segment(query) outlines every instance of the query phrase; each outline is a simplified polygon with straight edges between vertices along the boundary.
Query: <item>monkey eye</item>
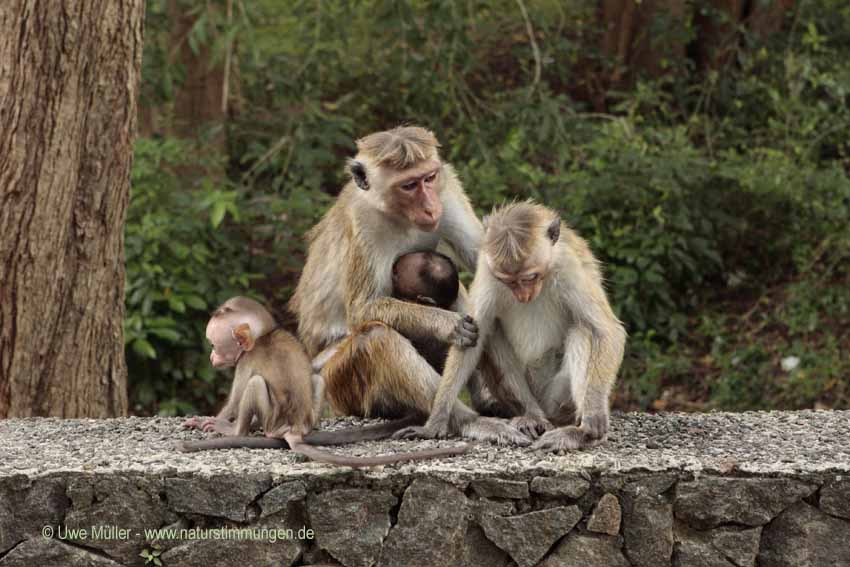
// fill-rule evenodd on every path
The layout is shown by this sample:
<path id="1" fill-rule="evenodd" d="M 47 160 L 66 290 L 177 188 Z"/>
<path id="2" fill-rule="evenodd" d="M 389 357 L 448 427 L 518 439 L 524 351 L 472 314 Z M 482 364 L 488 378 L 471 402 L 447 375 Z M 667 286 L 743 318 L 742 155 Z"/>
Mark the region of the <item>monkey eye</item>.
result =
<path id="1" fill-rule="evenodd" d="M 416 180 L 408 182 L 402 185 L 401 184 L 401 189 L 405 191 L 411 191 L 415 190 L 418 184 Z"/>
<path id="2" fill-rule="evenodd" d="M 538 279 L 539 275 L 538 273 L 534 273 L 528 275 L 521 278 L 520 281 L 524 283 L 528 283 L 536 281 Z"/>
<path id="3" fill-rule="evenodd" d="M 424 180 L 426 183 L 430 183 L 434 181 L 436 179 L 437 173 L 436 171 L 431 174 L 427 176 Z"/>

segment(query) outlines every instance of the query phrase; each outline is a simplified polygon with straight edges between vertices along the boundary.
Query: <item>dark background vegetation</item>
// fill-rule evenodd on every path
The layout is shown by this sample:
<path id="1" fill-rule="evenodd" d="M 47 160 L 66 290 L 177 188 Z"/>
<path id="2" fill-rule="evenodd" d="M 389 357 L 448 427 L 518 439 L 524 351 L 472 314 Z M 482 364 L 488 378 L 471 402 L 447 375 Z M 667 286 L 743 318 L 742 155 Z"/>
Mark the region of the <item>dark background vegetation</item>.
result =
<path id="1" fill-rule="evenodd" d="M 405 123 L 420 124 L 435 130 L 480 214 L 507 199 L 531 197 L 559 210 L 605 263 L 608 294 L 631 335 L 614 405 L 622 409 L 850 408 L 850 154 L 850 4 L 845 0 L 603 0 L 468 1 L 434 0 L 221 0 L 201 2 L 147 0 L 140 127 L 127 229 L 127 345 L 132 413 L 209 413 L 226 388 L 228 377 L 209 368 L 203 330 L 208 312 L 229 295 L 251 291 L 274 305 L 281 320 L 293 325 L 284 308 L 304 260 L 303 233 L 321 217 L 344 181 L 343 164 L 360 135 Z"/>

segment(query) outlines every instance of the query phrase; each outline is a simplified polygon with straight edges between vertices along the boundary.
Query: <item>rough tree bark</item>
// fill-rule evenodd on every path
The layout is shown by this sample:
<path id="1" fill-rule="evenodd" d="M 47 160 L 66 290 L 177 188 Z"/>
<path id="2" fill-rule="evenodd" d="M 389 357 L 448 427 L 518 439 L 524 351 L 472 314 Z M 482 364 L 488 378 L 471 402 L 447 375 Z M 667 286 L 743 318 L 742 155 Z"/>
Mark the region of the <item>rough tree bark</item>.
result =
<path id="1" fill-rule="evenodd" d="M 127 402 L 123 334 L 124 296 L 124 224 L 129 197 L 129 182 L 141 59 L 144 0 L 52 0 L 48 1 L 4 0 L 0 4 L 0 417 L 40 415 L 105 417 L 127 414 Z"/>

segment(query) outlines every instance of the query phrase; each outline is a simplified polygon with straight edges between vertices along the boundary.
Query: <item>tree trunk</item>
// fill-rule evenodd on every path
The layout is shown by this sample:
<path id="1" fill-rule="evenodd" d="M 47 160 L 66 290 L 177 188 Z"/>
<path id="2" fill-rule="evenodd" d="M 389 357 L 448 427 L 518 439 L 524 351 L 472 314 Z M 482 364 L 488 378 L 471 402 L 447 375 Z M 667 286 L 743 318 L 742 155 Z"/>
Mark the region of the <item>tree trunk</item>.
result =
<path id="1" fill-rule="evenodd" d="M 66 417 L 107 417 L 127 414 L 127 381 L 123 339 L 124 291 L 124 221 L 129 198 L 129 183 L 141 60 L 144 0 L 52 0 L 48 1 L 4 0 L 0 2 L 0 287 L 0 417 L 47 415 Z"/>

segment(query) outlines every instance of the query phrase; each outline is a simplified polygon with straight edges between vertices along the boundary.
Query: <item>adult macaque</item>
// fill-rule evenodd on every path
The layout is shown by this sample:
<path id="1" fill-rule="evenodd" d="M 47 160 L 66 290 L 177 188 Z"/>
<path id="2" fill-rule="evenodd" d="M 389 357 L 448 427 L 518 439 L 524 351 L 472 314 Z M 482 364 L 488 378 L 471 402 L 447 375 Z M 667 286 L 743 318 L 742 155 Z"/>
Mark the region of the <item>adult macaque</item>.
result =
<path id="1" fill-rule="evenodd" d="M 302 345 L 291 335 L 279 327 L 269 313 L 259 302 L 243 297 L 234 297 L 214 312 L 207 327 L 206 335 L 212 345 L 211 362 L 215 368 L 235 367 L 234 382 L 226 404 L 216 417 L 206 419 L 190 418 L 184 425 L 221 433 L 228 438 L 185 443 L 183 449 L 189 451 L 218 448 L 278 446 L 281 438 L 293 450 L 317 461 L 355 467 L 372 466 L 419 459 L 456 455 L 466 451 L 465 447 L 440 449 L 367 458 L 356 458 L 337 455 L 314 447 L 306 441 L 321 412 L 323 393 L 321 377 L 312 373 L 310 361 Z M 272 443 L 263 445 L 247 437 L 255 417 Z M 332 438 L 333 432 L 327 432 L 324 439 Z"/>
<path id="2" fill-rule="evenodd" d="M 488 217 L 475 278 L 470 289 L 470 303 L 479 328 L 479 342 L 469 349 L 451 348 L 430 418 L 424 427 L 413 427 L 397 432 L 396 437 L 441 437 L 451 433 L 450 416 L 455 399 L 485 352 L 503 378 L 489 389 L 501 401 L 503 410 L 514 414 L 513 423 L 526 434 L 537 437 L 534 448 L 557 451 L 591 446 L 605 440 L 609 425 L 609 395 L 623 357 L 626 333 L 607 301 L 598 264 L 585 241 L 563 224 L 553 210 L 528 202 L 506 205 Z"/>
<path id="3" fill-rule="evenodd" d="M 334 205 L 308 234 L 309 248 L 306 264 L 289 307 L 298 316 L 298 333 L 325 378 L 326 396 L 337 414 L 366 416 L 428 415 L 440 376 L 404 337 L 430 337 L 465 348 L 475 344 L 479 332 L 475 321 L 462 314 L 462 299 L 450 310 L 399 300 L 392 296 L 392 269 L 395 259 L 411 251 L 434 250 L 441 241 L 465 268 L 474 267 L 483 230 L 452 167 L 440 159 L 437 140 L 430 131 L 417 127 L 401 127 L 363 137 L 357 142 L 358 154 L 347 164 L 352 180 L 344 187 Z M 451 429 L 473 439 L 529 444 L 530 440 L 505 421 L 481 417 L 457 400 L 453 402 Z"/>

